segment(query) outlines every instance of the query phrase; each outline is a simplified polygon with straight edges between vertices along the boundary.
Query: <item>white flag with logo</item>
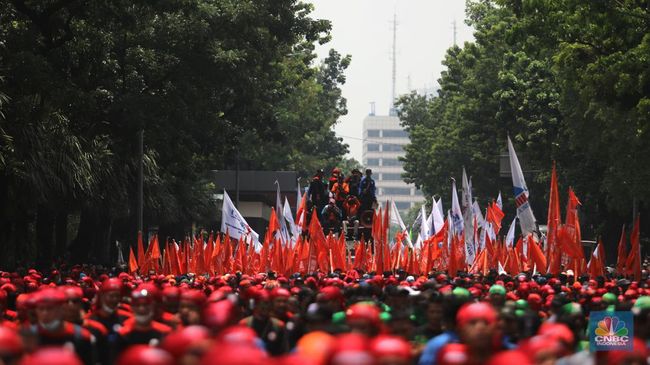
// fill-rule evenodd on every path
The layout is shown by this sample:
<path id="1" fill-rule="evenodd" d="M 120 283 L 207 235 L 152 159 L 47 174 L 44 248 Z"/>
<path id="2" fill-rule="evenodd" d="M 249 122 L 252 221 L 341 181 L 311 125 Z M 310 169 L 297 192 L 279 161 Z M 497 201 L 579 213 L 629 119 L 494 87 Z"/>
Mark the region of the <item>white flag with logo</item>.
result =
<path id="1" fill-rule="evenodd" d="M 234 205 L 226 191 L 224 189 L 224 195 L 222 209 L 222 219 L 221 230 L 224 234 L 227 231 L 231 237 L 237 240 L 241 238 L 246 241 L 251 240 L 255 246 L 255 251 L 260 253 L 262 246 L 259 241 L 259 234 L 252 230 L 244 218 Z"/>
<path id="2" fill-rule="evenodd" d="M 529 193 L 524 178 L 523 173 L 510 138 L 508 136 L 508 143 L 509 157 L 512 177 L 515 199 L 515 203 L 517 210 L 517 215 L 520 221 L 520 225 L 523 235 L 525 236 L 535 230 L 535 218 L 529 202 Z"/>

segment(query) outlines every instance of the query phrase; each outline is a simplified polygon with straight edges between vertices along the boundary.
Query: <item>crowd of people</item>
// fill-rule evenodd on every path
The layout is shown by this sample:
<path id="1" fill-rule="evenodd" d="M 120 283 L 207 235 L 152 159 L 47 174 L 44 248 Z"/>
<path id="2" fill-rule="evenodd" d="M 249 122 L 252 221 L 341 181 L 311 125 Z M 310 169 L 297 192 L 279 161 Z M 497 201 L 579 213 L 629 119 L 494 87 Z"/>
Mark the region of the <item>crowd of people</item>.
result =
<path id="1" fill-rule="evenodd" d="M 374 209 L 377 202 L 375 182 L 372 178 L 372 169 L 366 169 L 363 177 L 359 169 L 352 169 L 348 177 L 338 168 L 334 168 L 331 172 L 329 179 L 325 179 L 323 169 L 318 169 L 310 182 L 308 189 L 308 212 L 315 208 L 325 232 L 338 232 L 343 221 L 353 222 L 359 221 L 363 212 Z"/>
<path id="2" fill-rule="evenodd" d="M 342 365 L 475 364 L 647 364 L 650 335 L 650 282 L 646 260 L 641 282 L 610 274 L 606 277 L 574 276 L 570 270 L 557 276 L 528 273 L 511 276 L 491 271 L 487 275 L 461 273 L 454 277 L 440 271 L 417 277 L 403 271 L 376 273 L 357 270 L 292 275 L 287 277 L 270 272 L 250 276 L 239 273 L 220 275 L 136 275 L 89 266 L 62 267 L 50 272 L 40 272 L 34 269 L 0 273 L 0 364 L 13 364 L 114 364 L 123 365 L 302 364 Z M 631 351 L 592 352 L 589 343 L 589 318 L 594 311 L 631 312 L 634 320 L 626 324 L 634 345 Z"/>

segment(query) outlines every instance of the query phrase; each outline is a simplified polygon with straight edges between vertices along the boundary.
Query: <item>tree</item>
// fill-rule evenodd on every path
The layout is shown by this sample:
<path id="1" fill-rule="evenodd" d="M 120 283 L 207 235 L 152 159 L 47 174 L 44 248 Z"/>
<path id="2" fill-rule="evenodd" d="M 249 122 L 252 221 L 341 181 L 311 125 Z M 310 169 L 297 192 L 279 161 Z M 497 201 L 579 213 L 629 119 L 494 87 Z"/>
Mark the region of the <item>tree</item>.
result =
<path id="1" fill-rule="evenodd" d="M 137 156 L 137 132 L 145 130 L 145 226 L 159 226 L 162 235 L 183 236 L 192 222 L 204 223 L 210 220 L 212 185 L 208 173 L 215 169 L 233 168 L 238 157 L 251 168 L 297 169 L 320 159 L 337 162 L 348 151 L 330 129 L 346 110 L 339 88 L 350 59 L 333 51 L 321 66 L 314 65 L 314 42 L 328 42 L 330 22 L 310 18 L 311 6 L 296 0 L 277 1 L 187 0 L 177 2 L 48 0 L 37 2 L 21 0 L 0 0 L 0 56 L 6 76 L 1 88 L 11 102 L 1 105 L 6 118 L 1 123 L 2 138 L 0 192 L 2 202 L 0 243 L 10 250 L 21 246 L 18 256 L 46 264 L 69 243 L 74 262 L 86 261 L 91 255 L 98 262 L 109 262 L 114 240 L 133 242 L 135 235 Z"/>
<path id="2" fill-rule="evenodd" d="M 459 175 L 462 165 L 478 179 L 474 180 L 475 195 L 492 199 L 497 190 L 510 191 L 511 182 L 498 177 L 498 155 L 505 150 L 506 134 L 510 135 L 528 170 L 539 171 L 527 177 L 534 211 L 541 222 L 546 208 L 543 196 L 547 189 L 551 162 L 557 160 L 561 184 L 573 186 L 583 200 L 582 219 L 586 234 L 602 234 L 605 239 L 616 240 L 618 227 L 629 215 L 634 197 L 642 210 L 648 200 L 648 169 L 644 157 L 647 153 L 648 97 L 649 14 L 647 7 L 633 1 L 597 2 L 582 0 L 544 1 L 499 0 L 468 1 L 467 23 L 475 29 L 475 41 L 449 49 L 443 63 L 448 68 L 441 74 L 439 94 L 429 97 L 412 94 L 400 98 L 400 116 L 411 137 L 405 160 L 406 178 L 423 189 L 426 194 L 440 193 L 446 197 L 449 192 L 449 175 Z"/>

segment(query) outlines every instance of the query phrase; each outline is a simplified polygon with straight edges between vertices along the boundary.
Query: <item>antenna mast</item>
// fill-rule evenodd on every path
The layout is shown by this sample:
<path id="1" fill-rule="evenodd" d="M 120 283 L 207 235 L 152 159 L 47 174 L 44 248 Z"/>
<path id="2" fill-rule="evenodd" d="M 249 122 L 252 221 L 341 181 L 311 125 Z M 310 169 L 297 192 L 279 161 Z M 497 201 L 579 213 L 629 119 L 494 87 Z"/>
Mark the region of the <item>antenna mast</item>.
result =
<path id="1" fill-rule="evenodd" d="M 453 45 L 456 46 L 457 46 L 457 27 L 456 20 L 454 19 L 452 24 L 453 28 Z"/>
<path id="2" fill-rule="evenodd" d="M 396 13 L 394 13 L 393 26 L 393 36 L 392 59 L 392 87 L 390 107 L 389 114 L 390 116 L 394 116 L 397 114 L 395 109 L 396 87 L 396 44 L 397 22 Z"/>

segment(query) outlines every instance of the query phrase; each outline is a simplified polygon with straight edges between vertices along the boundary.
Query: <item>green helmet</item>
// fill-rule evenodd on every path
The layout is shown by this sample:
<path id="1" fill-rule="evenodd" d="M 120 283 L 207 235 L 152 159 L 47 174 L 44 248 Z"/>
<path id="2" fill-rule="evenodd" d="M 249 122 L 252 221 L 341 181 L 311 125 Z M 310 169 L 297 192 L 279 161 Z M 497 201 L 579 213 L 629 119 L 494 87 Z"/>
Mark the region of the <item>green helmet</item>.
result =
<path id="1" fill-rule="evenodd" d="M 515 302 L 515 307 L 516 309 L 525 310 L 529 308 L 528 302 L 524 299 L 520 299 Z"/>
<path id="2" fill-rule="evenodd" d="M 605 293 L 602 297 L 602 301 L 607 304 L 609 305 L 616 304 L 617 302 L 617 298 L 615 294 L 608 292 L 609 293 Z"/>
<path id="3" fill-rule="evenodd" d="M 502 285 L 498 285 L 496 284 L 490 287 L 489 292 L 490 295 L 506 295 L 506 290 Z"/>
<path id="4" fill-rule="evenodd" d="M 561 314 L 578 315 L 582 315 L 583 312 L 581 307 L 580 304 L 573 302 L 569 303 L 568 303 L 561 307 Z"/>
<path id="5" fill-rule="evenodd" d="M 471 294 L 470 293 L 467 289 L 461 287 L 457 287 L 453 289 L 452 294 L 458 297 L 465 298 L 470 298 Z"/>
<path id="6" fill-rule="evenodd" d="M 633 308 L 638 308 L 639 312 L 641 310 L 650 309 L 650 296 L 640 296 L 635 302 L 633 306 Z"/>

